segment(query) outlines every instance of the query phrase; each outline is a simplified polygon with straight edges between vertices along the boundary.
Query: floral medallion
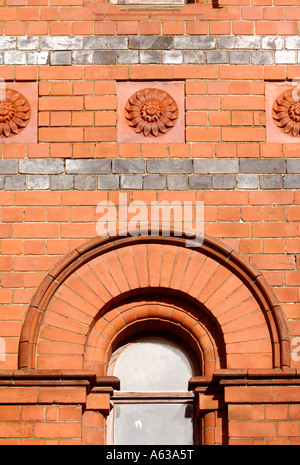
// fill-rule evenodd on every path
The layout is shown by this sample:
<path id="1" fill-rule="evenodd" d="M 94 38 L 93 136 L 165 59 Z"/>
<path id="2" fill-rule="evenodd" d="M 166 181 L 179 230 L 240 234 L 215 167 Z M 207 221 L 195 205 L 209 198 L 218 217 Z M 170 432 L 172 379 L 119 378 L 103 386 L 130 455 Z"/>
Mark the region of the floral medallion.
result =
<path id="1" fill-rule="evenodd" d="M 20 133 L 28 124 L 30 119 L 31 113 L 30 105 L 25 97 L 20 93 L 14 90 L 10 89 L 6 89 L 5 100 L 0 101 L 0 138 L 9 138 Z"/>
<path id="2" fill-rule="evenodd" d="M 178 116 L 178 107 L 175 101 L 168 93 L 156 88 L 151 89 L 147 88 L 137 92 L 129 98 L 125 106 L 125 117 L 130 127 L 131 127 L 138 133 L 146 137 L 151 136 L 157 137 L 165 134 L 174 127 Z"/>
<path id="3" fill-rule="evenodd" d="M 299 89 L 291 89 L 285 91 L 277 97 L 273 106 L 273 119 L 278 128 L 286 134 L 289 134 L 295 137 L 300 135 L 300 98 L 298 94 Z"/>

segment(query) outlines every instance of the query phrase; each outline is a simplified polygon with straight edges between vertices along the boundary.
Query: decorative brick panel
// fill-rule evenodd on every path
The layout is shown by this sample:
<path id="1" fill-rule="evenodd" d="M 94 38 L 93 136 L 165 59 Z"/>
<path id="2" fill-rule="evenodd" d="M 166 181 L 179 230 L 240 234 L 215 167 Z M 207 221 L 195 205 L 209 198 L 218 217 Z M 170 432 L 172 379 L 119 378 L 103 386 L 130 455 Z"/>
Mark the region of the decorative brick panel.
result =
<path id="1" fill-rule="evenodd" d="M 37 83 L 16 82 L 12 83 L 1 84 L 5 86 L 5 101 L 0 101 L 0 128 L 1 132 L 0 139 L 1 144 L 36 143 L 37 141 L 37 118 L 38 98 Z"/>
<path id="2" fill-rule="evenodd" d="M 287 83 L 266 83 L 266 120 L 268 139 L 269 142 L 283 143 L 287 144 L 292 143 L 299 143 L 299 132 L 300 126 L 298 129 L 298 98 L 296 82 L 294 86 Z"/>
<path id="3" fill-rule="evenodd" d="M 121 143 L 167 143 L 172 141 L 174 143 L 182 143 L 186 140 L 184 136 L 185 114 L 184 91 L 184 84 L 180 82 L 167 83 L 165 82 L 120 82 L 118 85 L 117 95 L 118 103 L 118 141 Z M 140 92 L 140 101 L 137 96 L 137 92 Z M 135 124 L 136 118 L 140 119 Z M 132 102 L 136 102 L 135 107 Z"/>

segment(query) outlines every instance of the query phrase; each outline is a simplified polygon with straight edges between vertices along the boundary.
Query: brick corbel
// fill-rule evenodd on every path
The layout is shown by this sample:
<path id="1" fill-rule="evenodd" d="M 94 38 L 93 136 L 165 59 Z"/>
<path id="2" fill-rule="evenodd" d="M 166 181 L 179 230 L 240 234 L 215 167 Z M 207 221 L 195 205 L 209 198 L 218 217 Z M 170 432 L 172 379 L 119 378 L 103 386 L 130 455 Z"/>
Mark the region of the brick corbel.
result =
<path id="1" fill-rule="evenodd" d="M 120 390 L 120 382 L 118 378 L 111 376 L 104 376 L 99 378 L 98 376 L 95 384 L 90 391 L 87 396 L 86 406 L 86 410 L 91 410 L 96 411 L 101 413 L 105 416 L 109 414 L 110 410 L 110 400 L 113 394 L 115 389 Z"/>
<path id="2" fill-rule="evenodd" d="M 112 390 L 108 388 L 109 389 L 99 388 L 93 388 L 92 392 L 89 393 L 87 397 L 86 408 L 86 410 L 95 410 L 105 415 L 108 415 L 110 410 L 110 399 L 112 394 Z"/>
<path id="3" fill-rule="evenodd" d="M 218 382 L 214 382 L 213 377 L 198 376 L 200 377 L 194 377 L 189 380 L 189 390 L 193 390 L 195 394 L 195 399 L 197 403 L 197 413 L 202 413 L 210 411 L 216 411 L 224 409 L 224 393 L 222 388 Z"/>

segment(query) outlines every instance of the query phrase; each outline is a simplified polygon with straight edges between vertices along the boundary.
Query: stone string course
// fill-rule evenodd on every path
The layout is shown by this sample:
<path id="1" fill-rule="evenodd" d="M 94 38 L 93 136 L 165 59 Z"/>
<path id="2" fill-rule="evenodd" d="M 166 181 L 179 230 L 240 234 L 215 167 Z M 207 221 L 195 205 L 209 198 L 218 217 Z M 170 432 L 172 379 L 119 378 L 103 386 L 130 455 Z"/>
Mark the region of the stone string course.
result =
<path id="1" fill-rule="evenodd" d="M 9 65 L 81 65 L 152 64 L 244 64 L 263 65 L 296 64 L 300 63 L 300 36 L 203 36 L 198 36 L 58 36 L 29 36 L 18 36 L 0 37 L 0 64 Z"/>
<path id="2" fill-rule="evenodd" d="M 176 190 L 249 189 L 275 190 L 280 189 L 300 189 L 300 159 L 272 159 L 262 160 L 247 158 L 238 160 L 206 159 L 185 160 L 181 159 L 127 159 L 38 159 L 26 160 L 0 159 L 0 188 L 7 191 L 38 190 L 102 190 L 119 189 Z"/>

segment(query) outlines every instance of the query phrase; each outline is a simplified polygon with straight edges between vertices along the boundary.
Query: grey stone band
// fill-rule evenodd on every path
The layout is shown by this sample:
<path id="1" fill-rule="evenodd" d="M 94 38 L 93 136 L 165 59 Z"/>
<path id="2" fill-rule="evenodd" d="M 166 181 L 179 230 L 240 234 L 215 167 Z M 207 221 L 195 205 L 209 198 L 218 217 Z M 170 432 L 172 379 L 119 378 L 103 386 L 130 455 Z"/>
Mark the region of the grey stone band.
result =
<path id="1" fill-rule="evenodd" d="M 53 37 L 39 36 L 0 37 L 0 64 L 11 65 L 70 65 L 163 64 L 246 64 L 261 65 L 284 64 L 300 64 L 300 56 L 298 51 L 300 47 L 300 39 L 296 36 L 200 36 L 134 36 L 51 36 Z"/>
<path id="2" fill-rule="evenodd" d="M 109 190 L 119 189 L 174 190 L 214 190 L 235 189 L 239 190 L 248 189 L 300 189 L 300 159 L 288 159 L 284 160 L 276 158 L 264 159 L 249 158 L 233 159 L 154 159 L 137 159 L 133 158 L 119 159 L 42 159 L 26 160 L 0 159 L 0 189 L 9 191 L 26 190 Z"/>

